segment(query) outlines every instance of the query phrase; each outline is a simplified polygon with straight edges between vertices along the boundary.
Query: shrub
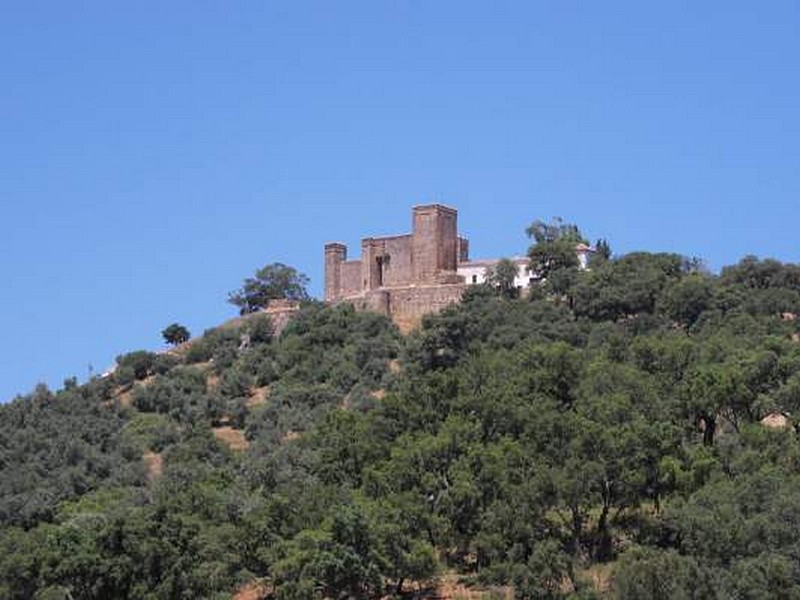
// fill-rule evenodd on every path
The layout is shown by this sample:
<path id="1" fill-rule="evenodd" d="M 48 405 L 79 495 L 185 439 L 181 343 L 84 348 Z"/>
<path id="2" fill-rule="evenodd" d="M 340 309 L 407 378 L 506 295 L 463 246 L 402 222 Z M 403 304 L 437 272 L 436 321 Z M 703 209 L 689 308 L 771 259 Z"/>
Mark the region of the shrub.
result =
<path id="1" fill-rule="evenodd" d="M 118 356 L 117 361 L 118 369 L 124 369 L 129 368 L 132 372 L 134 379 L 139 380 L 144 379 L 151 374 L 157 358 L 157 355 L 151 352 L 141 350 Z"/>

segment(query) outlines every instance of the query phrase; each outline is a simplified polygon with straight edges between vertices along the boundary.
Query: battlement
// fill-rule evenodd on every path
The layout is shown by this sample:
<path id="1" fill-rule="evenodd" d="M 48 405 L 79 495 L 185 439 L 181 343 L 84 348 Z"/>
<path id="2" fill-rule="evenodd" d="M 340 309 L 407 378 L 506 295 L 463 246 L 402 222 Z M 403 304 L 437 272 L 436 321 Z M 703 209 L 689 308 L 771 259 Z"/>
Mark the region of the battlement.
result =
<path id="1" fill-rule="evenodd" d="M 498 259 L 470 261 L 469 240 L 458 233 L 456 209 L 440 204 L 416 205 L 412 209 L 412 233 L 406 234 L 362 238 L 360 259 L 348 260 L 348 247 L 340 242 L 331 242 L 325 245 L 325 302 L 350 302 L 360 309 L 380 312 L 392 318 L 404 332 L 417 326 L 424 315 L 435 312 L 460 300 L 466 286 L 485 283 L 491 268 L 497 263 Z M 527 257 L 514 257 L 518 272 L 513 285 L 525 290 L 540 279 L 529 270 Z M 580 243 L 575 249 L 581 266 L 585 269 L 591 248 Z"/>
<path id="2" fill-rule="evenodd" d="M 380 311 L 403 323 L 412 323 L 418 319 L 409 316 L 409 312 L 421 315 L 436 309 L 433 305 L 427 310 L 424 301 L 420 303 L 409 289 L 421 288 L 416 295 L 432 297 L 430 286 L 456 286 L 446 296 L 456 302 L 460 297 L 464 280 L 458 274 L 458 264 L 469 259 L 469 241 L 457 233 L 457 209 L 440 204 L 417 205 L 412 208 L 412 233 L 406 234 L 362 238 L 360 259 L 348 261 L 348 247 L 340 242 L 332 242 L 325 245 L 325 300 L 329 302 L 350 301 L 362 307 Z M 399 303 L 399 290 L 406 290 L 402 295 L 404 301 Z M 426 286 L 426 292 L 421 292 L 422 286 Z M 440 299 L 435 302 L 438 307 Z"/>
<path id="3" fill-rule="evenodd" d="M 325 301 L 332 302 L 379 289 L 445 283 L 459 283 L 457 271 L 458 263 L 468 259 L 468 241 L 457 233 L 457 211 L 453 208 L 438 204 L 414 206 L 412 210 L 412 233 L 377 237 L 362 238 L 360 259 L 348 261 L 348 247 L 340 242 L 332 242 L 325 245 Z"/>

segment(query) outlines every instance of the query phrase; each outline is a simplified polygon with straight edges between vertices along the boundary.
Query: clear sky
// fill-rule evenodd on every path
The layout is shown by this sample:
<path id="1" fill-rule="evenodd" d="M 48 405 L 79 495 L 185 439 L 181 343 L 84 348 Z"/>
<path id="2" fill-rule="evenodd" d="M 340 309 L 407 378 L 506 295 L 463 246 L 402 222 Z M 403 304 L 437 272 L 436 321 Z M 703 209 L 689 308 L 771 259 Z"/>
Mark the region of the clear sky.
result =
<path id="1" fill-rule="evenodd" d="M 80 2 L 3 2 L 0 37 L 0 400 L 28 391 L 40 380 L 58 388 L 66 376 L 85 378 L 90 363 L 99 373 L 124 351 L 161 348 L 160 329 L 177 320 L 197 333 L 235 314 L 225 296 L 259 266 L 280 260 L 310 275 L 314 294 L 321 292 L 323 243 L 344 240 L 357 253 L 360 236 L 409 231 L 411 204 L 442 201 L 459 209 L 460 229 L 471 238 L 472 257 L 502 256 L 525 252 L 524 227 L 534 219 L 561 216 L 580 225 L 590 238 L 607 237 L 617 254 L 641 248 L 702 256 L 714 270 L 749 253 L 800 262 L 800 4 L 796 2 L 410 2 Z"/>

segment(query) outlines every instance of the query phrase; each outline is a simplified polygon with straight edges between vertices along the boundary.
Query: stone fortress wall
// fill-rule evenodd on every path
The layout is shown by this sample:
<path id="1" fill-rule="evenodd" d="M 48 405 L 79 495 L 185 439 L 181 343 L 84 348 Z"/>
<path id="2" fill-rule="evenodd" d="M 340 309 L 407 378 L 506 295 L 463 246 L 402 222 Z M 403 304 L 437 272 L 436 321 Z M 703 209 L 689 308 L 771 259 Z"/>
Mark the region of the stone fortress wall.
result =
<path id="1" fill-rule="evenodd" d="M 460 300 L 466 286 L 485 283 L 488 272 L 499 259 L 470 261 L 468 239 L 458 234 L 457 210 L 440 204 L 414 206 L 412 210 L 412 233 L 392 236 L 362 238 L 360 259 L 348 260 L 348 247 L 338 241 L 325 244 L 325 301 L 331 303 L 348 302 L 360 309 L 376 311 L 391 317 L 402 331 L 407 332 L 419 325 L 424 315 L 437 312 Z M 520 289 L 528 288 L 540 279 L 529 271 L 527 257 L 513 257 L 519 271 L 514 283 Z M 588 257 L 595 250 L 583 244 L 578 244 L 576 250 L 581 267 L 586 269 Z"/>
<path id="2" fill-rule="evenodd" d="M 364 238 L 361 243 L 361 257 L 356 260 L 348 260 L 347 247 L 337 241 L 325 245 L 325 302 L 350 302 L 360 309 L 377 311 L 391 317 L 404 332 L 417 326 L 425 314 L 436 312 L 460 299 L 466 284 L 457 271 L 459 264 L 468 260 L 469 243 L 457 233 L 457 210 L 438 204 L 414 206 L 412 212 L 412 234 Z"/>

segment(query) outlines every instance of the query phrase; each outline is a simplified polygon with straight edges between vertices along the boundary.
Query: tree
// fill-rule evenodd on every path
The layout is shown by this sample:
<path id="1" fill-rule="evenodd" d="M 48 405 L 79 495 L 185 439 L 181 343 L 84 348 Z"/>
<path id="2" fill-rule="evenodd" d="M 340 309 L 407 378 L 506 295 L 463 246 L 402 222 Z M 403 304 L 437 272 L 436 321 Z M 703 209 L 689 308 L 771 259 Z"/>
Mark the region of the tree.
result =
<path id="1" fill-rule="evenodd" d="M 700 317 L 703 312 L 711 308 L 714 294 L 714 288 L 712 279 L 699 274 L 692 274 L 667 288 L 662 298 L 661 305 L 663 311 L 670 318 L 684 326 L 691 327 Z"/>
<path id="2" fill-rule="evenodd" d="M 153 353 L 143 350 L 139 350 L 123 355 L 117 356 L 117 365 L 116 378 L 120 385 L 125 385 L 135 380 L 142 380 L 150 375 L 154 367 L 157 355 Z"/>
<path id="3" fill-rule="evenodd" d="M 517 296 L 518 291 L 515 285 L 515 279 L 518 274 L 518 266 L 512 259 L 504 258 L 499 260 L 496 264 L 489 268 L 487 274 L 487 283 L 495 289 L 502 296 L 508 298 L 512 298 Z"/>
<path id="4" fill-rule="evenodd" d="M 785 264 L 773 259 L 759 260 L 756 256 L 748 255 L 735 265 L 724 267 L 721 272 L 721 278 L 724 284 L 741 284 L 751 289 L 766 289 L 776 287 L 781 287 L 800 291 L 800 265 Z"/>
<path id="5" fill-rule="evenodd" d="M 576 268 L 580 265 L 576 252 L 577 244 L 587 242 L 576 225 L 563 222 L 561 218 L 556 217 L 549 224 L 537 219 L 526 230 L 527 235 L 535 241 L 528 251 L 531 271 L 541 277 L 546 278 L 553 272 L 561 269 Z"/>
<path id="6" fill-rule="evenodd" d="M 306 287 L 309 282 L 309 278 L 292 267 L 280 263 L 271 263 L 257 270 L 254 277 L 245 279 L 243 285 L 240 289 L 230 293 L 228 301 L 239 307 L 241 314 L 251 313 L 267 307 L 270 301 L 275 299 L 304 300 L 309 298 Z"/>
<path id="7" fill-rule="evenodd" d="M 642 598 L 649 598 L 655 600 L 693 600 L 703 598 L 718 598 L 714 574 L 701 564 L 694 557 L 681 555 L 674 551 L 664 551 L 635 547 L 623 556 L 616 574 L 614 585 L 617 597 L 621 600 L 632 600 Z"/>
<path id="8" fill-rule="evenodd" d="M 573 290 L 575 301 L 574 309 L 576 313 L 594 320 L 614 320 L 644 313 L 653 313 L 664 289 L 678 281 L 682 275 L 683 258 L 678 254 L 634 252 L 601 264 L 582 277 Z"/>
<path id="9" fill-rule="evenodd" d="M 589 258 L 589 267 L 595 267 L 599 266 L 610 260 L 612 256 L 612 250 L 609 242 L 605 239 L 602 238 L 597 240 L 594 247 L 595 251 Z"/>
<path id="10" fill-rule="evenodd" d="M 548 223 L 538 220 L 534 222 L 526 230 L 527 235 L 533 239 L 535 243 L 529 247 L 528 256 L 530 260 L 529 267 L 531 273 L 545 281 L 546 288 L 557 300 L 566 299 L 569 306 L 573 306 L 574 301 L 572 290 L 577 282 L 580 264 L 577 252 L 577 245 L 588 243 L 576 225 L 563 222 L 559 217 Z"/>
<path id="11" fill-rule="evenodd" d="M 167 343 L 176 346 L 190 340 L 190 331 L 185 327 L 177 323 L 172 323 L 161 332 L 162 336 Z"/>
<path id="12" fill-rule="evenodd" d="M 379 554 L 374 531 L 361 508 L 355 505 L 339 507 L 320 528 L 303 530 L 291 540 L 283 544 L 282 552 L 283 557 L 272 566 L 277 586 L 277 598 L 283 599 L 315 598 L 315 592 L 326 598 L 375 598 L 381 594 L 383 586 L 382 572 L 386 564 Z"/>

